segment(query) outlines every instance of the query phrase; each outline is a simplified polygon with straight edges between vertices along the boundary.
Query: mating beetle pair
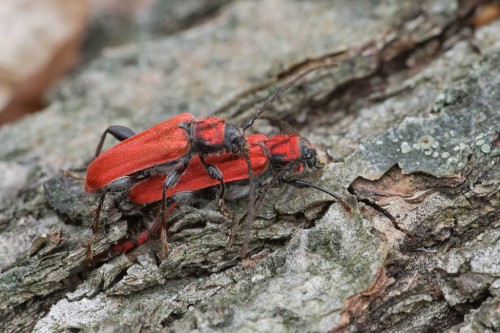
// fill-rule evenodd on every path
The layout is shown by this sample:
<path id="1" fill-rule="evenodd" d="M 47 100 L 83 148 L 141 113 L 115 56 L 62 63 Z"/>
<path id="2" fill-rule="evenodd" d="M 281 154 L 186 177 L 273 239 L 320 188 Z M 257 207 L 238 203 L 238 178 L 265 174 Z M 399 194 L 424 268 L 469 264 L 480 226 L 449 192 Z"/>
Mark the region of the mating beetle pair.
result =
<path id="1" fill-rule="evenodd" d="M 254 172 L 260 184 L 278 169 L 300 172 L 304 166 L 317 167 L 316 151 L 312 145 L 297 135 L 280 136 L 269 139 L 261 135 L 250 136 L 245 139 L 244 133 L 278 97 L 304 76 L 324 65 L 310 69 L 298 76 L 275 94 L 240 128 L 234 126 L 218 118 L 211 117 L 195 120 L 191 114 L 182 114 L 158 124 L 138 134 L 125 127 L 119 126 L 110 126 L 103 134 L 99 143 L 94 161 L 89 165 L 85 186 L 87 192 L 101 191 L 101 196 L 92 225 L 93 235 L 87 251 L 88 256 L 92 256 L 92 245 L 98 233 L 99 217 L 107 192 L 128 191 L 133 202 L 146 203 L 161 200 L 161 236 L 164 252 L 168 250 L 166 231 L 166 213 L 167 199 L 177 193 L 188 191 L 193 192 L 208 187 L 220 185 L 220 203 L 222 207 L 227 184 L 234 194 L 235 182 L 245 183 L 237 196 L 242 197 L 243 193 L 249 195 L 249 209 L 247 215 L 247 226 L 253 221 L 255 201 Z M 105 137 L 109 133 L 122 142 L 100 154 Z M 331 194 L 333 193 L 301 180 L 294 183 L 298 187 L 311 186 Z M 247 256 L 245 243 L 242 256 Z"/>

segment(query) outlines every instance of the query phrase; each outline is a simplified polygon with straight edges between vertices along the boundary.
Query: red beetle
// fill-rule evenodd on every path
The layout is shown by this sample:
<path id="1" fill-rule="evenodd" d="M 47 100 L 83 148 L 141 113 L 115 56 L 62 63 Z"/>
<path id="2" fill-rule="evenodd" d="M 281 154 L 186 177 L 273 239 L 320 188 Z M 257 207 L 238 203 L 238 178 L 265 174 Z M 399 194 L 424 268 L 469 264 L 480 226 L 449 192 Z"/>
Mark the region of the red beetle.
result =
<path id="1" fill-rule="evenodd" d="M 341 195 L 313 184 L 303 179 L 285 179 L 286 172 L 301 173 L 305 168 L 317 168 L 319 164 L 316 150 L 308 140 L 297 135 L 283 135 L 270 138 L 260 134 L 247 136 L 247 141 L 250 145 L 249 154 L 256 183 L 261 186 L 271 178 L 276 177 L 285 182 L 300 188 L 313 187 L 335 197 L 347 210 L 351 212 L 351 207 Z M 217 166 L 222 173 L 226 184 L 226 199 L 233 200 L 247 196 L 251 191 L 248 181 L 249 177 L 247 166 L 245 159 L 231 154 L 222 155 L 209 157 L 211 163 Z M 167 190 L 167 194 L 173 203 L 173 205 L 195 200 L 198 192 L 217 185 L 217 181 L 208 177 L 204 171 L 200 158 L 194 157 L 176 185 Z M 139 182 L 130 189 L 129 194 L 131 201 L 140 204 L 145 204 L 159 201 L 163 199 L 163 185 L 165 180 L 165 176 L 154 176 Z M 248 223 L 242 251 L 242 257 L 246 257 L 248 246 L 248 240 L 252 221 L 254 217 L 253 209 L 258 209 L 269 187 L 265 187 L 257 201 L 252 200 L 252 209 L 249 209 L 247 223 Z M 166 241 L 166 229 L 162 229 L 163 240 Z"/>
<path id="2" fill-rule="evenodd" d="M 197 154 L 202 165 L 209 177 L 221 184 L 221 199 L 224 194 L 223 176 L 217 167 L 205 161 L 206 157 L 228 151 L 232 154 L 247 155 L 246 148 L 247 144 L 242 130 L 220 119 L 211 117 L 195 120 L 191 114 L 182 114 L 173 118 L 160 123 L 140 133 L 134 135 L 133 131 L 125 127 L 117 126 L 112 126 L 105 131 L 98 146 L 96 157 L 88 167 L 85 185 L 85 190 L 91 192 L 98 191 L 102 192 L 94 219 L 92 223 L 93 236 L 89 244 L 88 256 L 91 256 L 91 247 L 98 231 L 98 224 L 100 213 L 107 192 L 116 192 L 129 190 L 135 183 L 152 176 L 162 175 L 164 192 L 176 184 L 187 168 L 192 157 Z M 102 144 L 107 133 L 124 140 L 104 153 L 99 154 Z M 250 164 L 246 165 L 251 174 Z M 166 215 L 162 206 L 162 215 Z"/>

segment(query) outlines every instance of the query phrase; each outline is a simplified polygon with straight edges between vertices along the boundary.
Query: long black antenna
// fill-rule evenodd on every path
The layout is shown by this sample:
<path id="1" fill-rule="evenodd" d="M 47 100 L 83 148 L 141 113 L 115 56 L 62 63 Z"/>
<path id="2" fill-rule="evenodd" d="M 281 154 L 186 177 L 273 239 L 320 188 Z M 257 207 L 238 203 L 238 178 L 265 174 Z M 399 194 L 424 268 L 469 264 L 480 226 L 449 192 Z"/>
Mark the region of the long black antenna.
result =
<path id="1" fill-rule="evenodd" d="M 335 198 L 339 202 L 340 202 L 346 211 L 350 213 L 352 212 L 352 207 L 348 202 L 348 200 L 343 196 L 338 193 L 329 190 L 314 184 L 304 179 L 298 178 L 294 179 L 288 180 L 282 178 L 283 182 L 284 182 L 292 185 L 298 188 L 305 188 L 309 187 L 314 188 L 327 194 Z"/>
<path id="2" fill-rule="evenodd" d="M 284 93 L 296 83 L 304 77 L 310 73 L 322 68 L 336 66 L 336 63 L 329 63 L 325 64 L 311 68 L 300 74 L 287 84 L 270 97 L 258 111 L 249 119 L 244 123 L 242 127 L 243 131 L 247 130 L 248 128 L 252 126 L 255 120 L 259 118 L 262 114 L 264 112 Z"/>

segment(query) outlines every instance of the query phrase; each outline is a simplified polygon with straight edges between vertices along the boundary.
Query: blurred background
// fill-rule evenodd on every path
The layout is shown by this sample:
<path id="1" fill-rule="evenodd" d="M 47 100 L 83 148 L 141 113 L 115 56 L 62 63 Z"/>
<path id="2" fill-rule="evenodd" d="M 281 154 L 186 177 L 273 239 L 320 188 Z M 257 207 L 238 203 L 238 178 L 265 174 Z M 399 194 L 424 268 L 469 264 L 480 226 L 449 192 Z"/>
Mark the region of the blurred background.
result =
<path id="1" fill-rule="evenodd" d="M 63 77 L 79 70 L 109 47 L 121 45 L 134 41 L 159 38 L 182 30 L 212 18 L 214 14 L 228 4 L 232 0 L 33 0 L 2 0 L 0 4 L 0 39 L 2 47 L 0 54 L 0 125 L 13 121 L 28 113 L 35 112 L 44 108 L 44 97 L 49 89 Z M 477 8 L 472 23 L 476 28 L 500 17 L 500 1 L 488 3 Z"/>
<path id="2" fill-rule="evenodd" d="M 0 5 L 0 39 L 1 43 L 0 62 L 0 125 L 16 120 L 26 114 L 38 111 L 45 107 L 44 97 L 62 77 L 76 73 L 92 60 L 110 47 L 126 44 L 133 41 L 159 38 L 182 30 L 202 22 L 222 8 L 229 0 L 1 0 Z"/>

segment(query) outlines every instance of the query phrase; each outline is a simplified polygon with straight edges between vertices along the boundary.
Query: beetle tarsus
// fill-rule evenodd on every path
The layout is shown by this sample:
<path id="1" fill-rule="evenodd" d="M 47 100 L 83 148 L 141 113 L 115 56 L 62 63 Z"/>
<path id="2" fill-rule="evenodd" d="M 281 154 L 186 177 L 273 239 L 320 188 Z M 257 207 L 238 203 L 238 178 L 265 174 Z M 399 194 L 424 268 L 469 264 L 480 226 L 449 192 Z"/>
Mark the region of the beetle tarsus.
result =
<path id="1" fill-rule="evenodd" d="M 162 247 L 162 258 L 165 259 L 167 255 L 169 250 L 169 246 L 168 242 L 167 235 L 166 223 L 162 223 L 161 230 L 161 235 L 160 235 Z"/>
<path id="2" fill-rule="evenodd" d="M 227 243 L 225 249 L 227 253 L 232 246 L 233 246 L 236 235 L 239 228 L 243 222 L 244 221 L 246 220 L 247 213 L 245 213 L 234 225 L 231 229 L 231 231 L 228 237 Z"/>
<path id="3" fill-rule="evenodd" d="M 232 220 L 233 219 L 235 215 L 234 214 L 229 207 L 228 207 L 223 198 L 219 198 L 218 203 L 219 208 L 222 214 L 226 217 Z"/>

